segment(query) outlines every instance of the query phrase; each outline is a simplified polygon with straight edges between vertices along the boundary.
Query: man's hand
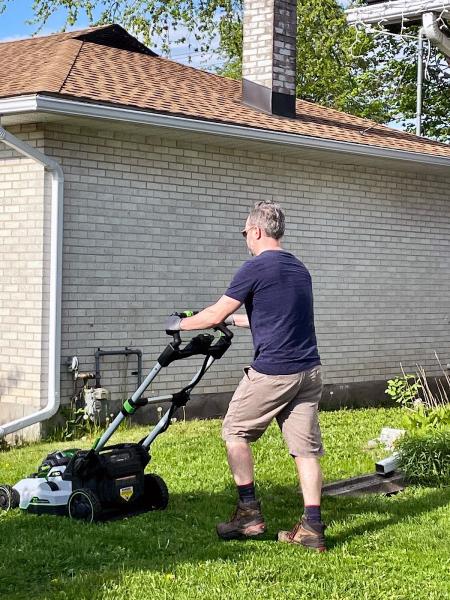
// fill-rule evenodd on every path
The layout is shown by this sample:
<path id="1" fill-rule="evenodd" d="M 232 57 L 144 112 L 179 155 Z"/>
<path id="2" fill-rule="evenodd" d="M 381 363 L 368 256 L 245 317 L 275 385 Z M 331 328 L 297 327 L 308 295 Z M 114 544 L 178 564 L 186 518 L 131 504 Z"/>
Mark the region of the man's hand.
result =
<path id="1" fill-rule="evenodd" d="M 166 320 L 165 325 L 165 329 L 167 334 L 171 334 L 177 332 L 181 330 L 181 317 L 175 314 L 169 316 Z"/>
<path id="2" fill-rule="evenodd" d="M 224 295 L 213 305 L 206 308 L 195 315 L 182 320 L 182 330 L 186 331 L 206 329 L 210 329 L 223 322 L 227 323 L 228 318 L 231 318 L 233 313 L 238 310 L 242 303 Z"/>
<path id="3" fill-rule="evenodd" d="M 223 321 L 224 325 L 229 326 L 235 326 L 235 320 L 233 315 L 231 315 L 228 317 Z"/>

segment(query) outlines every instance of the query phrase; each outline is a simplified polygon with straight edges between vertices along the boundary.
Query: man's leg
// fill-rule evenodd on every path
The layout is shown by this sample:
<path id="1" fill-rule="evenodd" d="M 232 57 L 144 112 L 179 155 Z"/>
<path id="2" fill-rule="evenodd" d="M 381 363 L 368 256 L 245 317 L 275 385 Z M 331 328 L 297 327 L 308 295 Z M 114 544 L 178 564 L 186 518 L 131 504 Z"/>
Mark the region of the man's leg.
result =
<path id="1" fill-rule="evenodd" d="M 248 369 L 244 369 L 245 374 L 238 387 L 230 403 L 222 428 L 222 436 L 226 444 L 228 462 L 232 476 L 236 484 L 239 498 L 237 507 L 230 521 L 219 523 L 216 528 L 220 539 L 239 539 L 257 536 L 265 532 L 265 524 L 261 511 L 260 504 L 256 499 L 255 494 L 253 457 L 249 442 L 258 438 L 264 431 L 273 417 L 261 404 L 260 399 L 265 397 L 264 390 L 256 383 Z M 263 415 L 257 412 L 258 407 Z"/>
<path id="2" fill-rule="evenodd" d="M 304 373 L 302 383 L 297 398 L 276 418 L 288 446 L 290 454 L 294 457 L 299 477 L 304 503 L 304 514 L 291 531 L 280 531 L 278 535 L 279 541 L 301 545 L 315 550 L 322 551 L 326 550 L 324 532 L 325 527 L 321 518 L 321 499 L 322 477 L 319 459 L 323 452 L 320 429 L 318 418 L 318 404 L 321 396 L 322 384 L 319 366 Z"/>
<path id="3" fill-rule="evenodd" d="M 226 442 L 228 463 L 236 485 L 239 497 L 239 502 L 246 503 L 256 501 L 254 477 L 253 455 L 249 444 L 244 440 L 240 441 Z"/>
<path id="4" fill-rule="evenodd" d="M 295 460 L 300 482 L 304 503 L 305 506 L 320 506 L 321 500 L 322 478 L 322 474 L 319 459 L 316 457 L 302 457 L 296 456 Z"/>
<path id="5" fill-rule="evenodd" d="M 314 527 L 323 526 L 321 512 L 321 500 L 322 474 L 320 464 L 317 457 L 295 457 L 296 464 L 301 488 L 303 497 L 304 507 L 304 517 L 305 521 Z"/>
<path id="6" fill-rule="evenodd" d="M 219 523 L 216 530 L 221 538 L 232 539 L 254 536 L 264 532 L 265 526 L 258 501 L 255 496 L 253 460 L 250 443 L 259 439 L 270 423 L 297 395 L 298 379 L 297 375 L 278 377 L 259 373 L 251 369 L 244 369 L 244 375 L 230 403 L 222 428 L 222 435 L 227 447 L 228 462 L 238 490 L 239 500 L 236 512 L 228 523 Z"/>
<path id="7" fill-rule="evenodd" d="M 249 444 L 244 440 L 242 441 L 227 441 L 226 443 L 228 463 L 235 482 L 237 486 L 242 486 L 254 481 L 254 467 L 252 451 Z"/>
<path id="8" fill-rule="evenodd" d="M 255 537 L 264 533 L 266 528 L 261 512 L 260 505 L 255 496 L 253 458 L 250 446 L 245 440 L 239 441 L 226 441 L 228 463 L 236 485 L 239 497 L 238 505 L 230 521 L 217 524 L 217 532 L 220 538 L 227 540 Z"/>
<path id="9" fill-rule="evenodd" d="M 324 534 L 325 526 L 322 521 L 321 514 L 321 498 L 322 476 L 318 457 L 304 457 L 296 456 L 295 460 L 298 472 L 304 503 L 304 512 L 303 516 L 294 527 L 291 531 L 280 531 L 278 534 L 278 540 L 282 542 L 301 545 L 313 550 L 322 552 L 326 550 L 325 538 Z"/>

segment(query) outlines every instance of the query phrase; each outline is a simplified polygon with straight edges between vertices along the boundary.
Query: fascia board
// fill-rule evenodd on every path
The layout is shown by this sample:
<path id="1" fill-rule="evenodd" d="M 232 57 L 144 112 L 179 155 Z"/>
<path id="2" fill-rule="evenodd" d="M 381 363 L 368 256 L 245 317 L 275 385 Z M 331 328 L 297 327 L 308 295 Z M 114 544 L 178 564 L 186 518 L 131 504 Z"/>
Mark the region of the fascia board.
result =
<path id="1" fill-rule="evenodd" d="M 435 156 L 429 154 L 384 148 L 370 145 L 358 144 L 327 139 L 228 124 L 162 114 L 146 111 L 71 100 L 42 95 L 35 95 L 35 110 L 56 115 L 65 115 L 126 122 L 137 124 L 145 124 L 154 126 L 243 139 L 250 141 L 272 143 L 313 150 L 321 150 L 330 151 L 342 154 L 362 156 L 441 167 L 450 167 L 450 158 Z M 7 114 L 2 109 L 2 102 L 0 99 L 0 113 Z M 9 99 L 11 106 L 13 99 Z M 10 114 L 18 111 L 14 109 Z"/>

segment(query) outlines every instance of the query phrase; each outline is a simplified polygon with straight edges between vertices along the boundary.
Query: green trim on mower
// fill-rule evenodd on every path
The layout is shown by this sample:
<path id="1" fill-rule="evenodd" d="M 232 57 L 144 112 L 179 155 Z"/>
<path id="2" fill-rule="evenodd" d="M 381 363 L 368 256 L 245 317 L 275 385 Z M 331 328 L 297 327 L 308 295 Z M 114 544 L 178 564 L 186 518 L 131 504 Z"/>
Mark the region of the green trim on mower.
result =
<path id="1" fill-rule="evenodd" d="M 126 400 L 123 406 L 123 408 L 127 414 L 131 415 L 135 413 L 137 409 L 137 408 L 130 403 L 129 400 Z"/>

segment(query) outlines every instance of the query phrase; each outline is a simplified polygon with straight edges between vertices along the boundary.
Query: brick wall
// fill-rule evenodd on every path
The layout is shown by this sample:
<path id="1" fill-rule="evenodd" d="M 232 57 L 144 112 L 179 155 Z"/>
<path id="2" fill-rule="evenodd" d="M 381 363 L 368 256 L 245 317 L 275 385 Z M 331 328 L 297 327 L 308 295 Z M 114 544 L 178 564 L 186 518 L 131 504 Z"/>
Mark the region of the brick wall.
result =
<path id="1" fill-rule="evenodd" d="M 47 333 L 48 317 L 46 308 L 48 301 L 46 265 L 46 229 L 48 225 L 44 170 L 41 166 L 0 144 L 0 339 L 0 425 L 36 411 L 46 399 L 47 343 Z M 34 146 L 43 146 L 43 134 L 35 125 L 8 129 Z M 34 427 L 27 432 L 27 437 L 37 434 L 40 428 Z"/>
<path id="2" fill-rule="evenodd" d="M 279 93 L 295 95 L 296 47 L 296 27 L 297 23 L 296 12 L 296 0 L 246 0 L 245 5 L 243 25 L 244 29 L 242 70 L 243 78 Z"/>
<path id="3" fill-rule="evenodd" d="M 272 88 L 273 60 L 273 0 L 246 0 L 245 5 L 243 25 L 244 30 L 243 48 L 242 74 L 244 78 L 269 88 Z"/>
<path id="4" fill-rule="evenodd" d="M 142 347 L 145 370 L 151 367 L 168 340 L 162 330 L 165 316 L 174 309 L 200 308 L 213 302 L 222 294 L 236 269 L 248 257 L 240 232 L 251 204 L 261 198 L 279 200 L 286 210 L 288 225 L 284 247 L 298 255 L 311 270 L 314 284 L 317 333 L 327 383 L 341 384 L 383 379 L 398 373 L 400 360 L 407 370 L 419 362 L 436 372 L 435 349 L 445 364 L 449 360 L 450 270 L 449 262 L 450 228 L 449 178 L 332 162 L 329 157 L 322 162 L 282 155 L 280 149 L 263 153 L 149 137 L 73 127 L 47 127 L 46 151 L 60 160 L 65 174 L 65 234 L 62 321 L 62 358 L 78 354 L 83 371 L 93 369 L 95 348 Z M 211 369 L 199 391 L 204 393 L 231 392 L 240 378 L 240 368 L 252 358 L 249 333 L 238 330 L 232 350 Z M 135 379 L 130 373 L 134 366 L 131 358 L 127 369 L 125 361 L 104 361 L 103 384 L 113 390 L 116 399 L 132 392 Z M 154 392 L 169 392 L 193 374 L 192 362 L 173 365 L 156 381 Z M 63 367 L 62 399 L 67 399 L 71 389 L 70 378 Z"/>
<path id="5" fill-rule="evenodd" d="M 233 273 L 248 256 L 240 232 L 251 204 L 261 198 L 280 200 L 287 212 L 288 228 L 284 246 L 302 259 L 310 269 L 314 280 L 317 333 L 327 383 L 340 385 L 383 379 L 398 373 L 400 360 L 408 371 L 418 362 L 437 373 L 436 350 L 444 364 L 450 361 L 449 341 L 450 289 L 449 265 L 450 225 L 449 179 L 439 176 L 316 160 L 281 154 L 279 149 L 260 152 L 139 135 L 76 127 L 48 126 L 44 132 L 32 125 L 11 131 L 59 159 L 65 174 L 65 228 L 62 321 L 62 363 L 71 355 L 78 355 L 82 370 L 94 370 L 94 350 L 134 346 L 144 350 L 144 371 L 151 368 L 168 340 L 162 330 L 166 315 L 175 309 L 200 308 L 213 302 L 223 293 Z M 0 247 L 1 385 L 0 416 L 2 423 L 35 410 L 46 402 L 48 269 L 44 257 L 48 256 L 48 179 L 39 165 L 0 148 Z M 252 359 L 249 332 L 237 330 L 232 350 L 209 371 L 198 391 L 202 393 L 232 392 L 239 379 L 241 367 Z M 135 388 L 135 360 L 102 360 L 102 384 L 113 391 L 113 399 L 126 398 Z M 196 363 L 189 361 L 170 366 L 154 384 L 154 394 L 172 391 L 192 376 Z M 67 402 L 71 393 L 70 374 L 62 367 L 62 400 Z"/>

